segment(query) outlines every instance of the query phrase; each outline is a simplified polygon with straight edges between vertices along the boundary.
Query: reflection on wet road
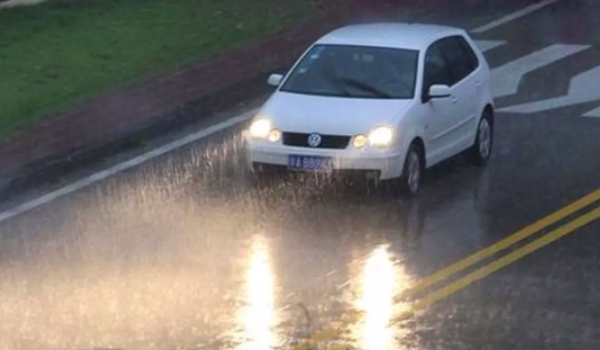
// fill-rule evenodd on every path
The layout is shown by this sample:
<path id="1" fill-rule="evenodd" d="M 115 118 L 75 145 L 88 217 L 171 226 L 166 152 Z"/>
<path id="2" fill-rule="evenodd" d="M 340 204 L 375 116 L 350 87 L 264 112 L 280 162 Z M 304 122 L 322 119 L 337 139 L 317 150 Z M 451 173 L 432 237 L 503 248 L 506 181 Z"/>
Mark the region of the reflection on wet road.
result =
<path id="1" fill-rule="evenodd" d="M 302 340 L 312 339 L 333 349 L 343 346 L 370 350 L 399 349 L 600 349 L 598 310 L 598 243 L 598 192 L 572 211 L 519 232 L 522 240 L 509 235 L 600 187 L 594 150 L 599 149 L 600 122 L 578 116 L 592 107 L 588 105 L 529 115 L 498 114 L 494 158 L 487 169 L 468 168 L 460 157 L 435 168 L 427 176 L 424 195 L 412 201 L 400 201 L 378 190 L 309 175 L 280 181 L 267 188 L 252 188 L 243 169 L 238 129 L 220 134 L 86 189 L 0 223 L 0 349 L 222 349 L 259 350 L 303 345 Z M 536 28 L 538 37 L 526 37 L 537 17 L 556 23 L 573 21 L 573 11 L 593 12 L 599 5 L 582 0 L 583 9 L 560 3 L 495 30 L 478 39 L 510 41 L 490 51 L 492 66 L 498 66 L 554 41 L 567 44 L 600 45 L 592 22 L 589 33 L 565 34 L 544 24 Z M 561 73 L 543 77 L 537 72 L 520 83 L 518 96 L 503 97 L 502 104 L 521 103 L 531 98 L 563 93 L 566 88 Z M 559 62 L 566 72 L 600 62 L 597 50 Z M 490 14 L 453 13 L 452 25 L 484 24 Z M 513 11 L 521 1 L 484 11 Z M 510 240 L 501 249 L 481 250 L 503 239 Z M 478 257 L 452 265 L 477 251 Z M 559 239 L 537 253 L 532 250 Z"/>
<path id="2" fill-rule="evenodd" d="M 402 276 L 395 265 L 389 252 L 386 247 L 378 247 L 372 252 L 371 256 L 367 258 L 361 280 L 361 292 L 356 304 L 356 309 L 362 312 L 364 315 L 360 323 L 360 330 L 356 338 L 360 340 L 358 348 L 364 349 L 383 350 L 394 348 L 393 340 L 395 335 L 391 325 L 395 307 L 394 298 L 402 284 Z"/>
<path id="3" fill-rule="evenodd" d="M 253 242 L 248 267 L 246 286 L 246 292 L 247 304 L 241 311 L 241 318 L 244 330 L 243 335 L 250 338 L 237 348 L 241 350 L 250 349 L 269 349 L 276 343 L 272 330 L 277 324 L 275 298 L 275 277 L 272 269 L 270 260 L 269 247 L 262 241 L 260 236 L 257 236 L 256 240 Z"/>
<path id="4" fill-rule="evenodd" d="M 453 253 L 433 236 L 423 238 L 426 221 L 431 227 L 459 225 L 451 216 L 466 210 L 458 194 L 444 194 L 456 199 L 455 208 L 445 206 L 443 201 L 423 199 L 405 203 L 381 193 L 365 195 L 365 187 L 342 184 L 330 179 L 313 177 L 285 180 L 266 189 L 252 189 L 243 179 L 238 138 L 232 137 L 210 145 L 190 149 L 183 157 L 193 159 L 193 164 L 174 161 L 149 165 L 139 174 L 131 174 L 2 225 L 0 301 L 0 348 L 47 349 L 110 347 L 130 349 L 163 349 L 171 344 L 190 349 L 201 345 L 218 348 L 265 349 L 302 339 L 352 310 L 362 312 L 349 327 L 352 342 L 382 349 L 393 340 L 393 331 L 385 327 L 400 304 L 393 302 L 395 294 L 413 283 L 413 277 L 438 267 L 439 262 L 463 255 L 460 248 Z M 449 165 L 443 177 L 464 181 L 462 167 Z M 468 195 L 462 200 L 471 204 L 473 197 Z M 477 247 L 479 240 L 464 246 Z"/>

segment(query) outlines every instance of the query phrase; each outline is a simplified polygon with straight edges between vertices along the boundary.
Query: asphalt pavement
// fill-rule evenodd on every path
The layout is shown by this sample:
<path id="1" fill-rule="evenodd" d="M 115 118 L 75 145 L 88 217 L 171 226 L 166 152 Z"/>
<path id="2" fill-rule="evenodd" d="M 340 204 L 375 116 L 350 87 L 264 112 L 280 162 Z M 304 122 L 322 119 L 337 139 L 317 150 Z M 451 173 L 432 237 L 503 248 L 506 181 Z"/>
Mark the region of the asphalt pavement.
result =
<path id="1" fill-rule="evenodd" d="M 0 222 L 0 349 L 265 349 L 309 340 L 331 348 L 388 349 L 600 349 L 599 253 L 598 190 L 600 186 L 600 117 L 582 116 L 600 107 L 600 96 L 594 101 L 593 68 L 600 64 L 600 31 L 594 22 L 600 3 L 562 0 L 493 26 L 481 27 L 525 7 L 521 2 L 487 2 L 471 12 L 448 9 L 422 18 L 428 21 L 472 28 L 496 74 L 497 102 L 495 153 L 486 169 L 469 167 L 459 156 L 429 171 L 421 197 L 411 201 L 398 200 L 374 189 L 309 176 L 291 181 L 281 181 L 264 190 L 250 187 L 243 164 L 239 126 L 229 128 L 87 187 Z M 577 96 L 590 97 L 580 104 Z M 2 203 L 4 209 L 16 203 Z"/>

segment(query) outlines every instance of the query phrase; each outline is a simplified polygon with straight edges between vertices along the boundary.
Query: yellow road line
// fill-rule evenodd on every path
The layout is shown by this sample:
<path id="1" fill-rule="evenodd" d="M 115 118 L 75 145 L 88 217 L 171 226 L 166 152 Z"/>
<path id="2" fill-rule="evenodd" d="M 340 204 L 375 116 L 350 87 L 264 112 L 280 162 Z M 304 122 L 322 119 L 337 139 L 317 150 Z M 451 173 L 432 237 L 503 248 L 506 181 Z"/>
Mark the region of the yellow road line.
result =
<path id="1" fill-rule="evenodd" d="M 549 244 L 556 241 L 580 228 L 589 224 L 600 218 L 600 208 L 597 208 L 585 214 L 584 214 L 552 231 L 504 256 L 433 292 L 424 297 L 411 306 L 409 310 L 395 317 L 392 324 L 412 316 L 416 312 L 425 308 L 451 295 L 505 267 Z M 320 342 L 330 340 L 338 336 L 340 333 L 339 329 L 329 328 L 316 333 L 308 341 L 292 349 L 303 350 L 308 349 L 316 345 Z M 355 321 L 359 314 L 353 312 L 350 317 L 340 323 L 344 324 L 348 324 L 350 320 Z"/>
<path id="2" fill-rule="evenodd" d="M 422 309 L 442 299 L 499 270 L 507 266 L 549 244 L 573 232 L 582 227 L 587 225 L 600 218 L 600 207 L 583 215 L 529 243 L 502 257 L 451 283 L 427 295 L 412 305 L 409 313 Z M 404 319 L 408 314 L 402 314 L 396 320 Z"/>
<path id="3" fill-rule="evenodd" d="M 494 244 L 483 249 L 425 278 L 412 287 L 402 292 L 396 297 L 396 301 L 403 299 L 451 276 L 529 237 L 555 223 L 599 200 L 600 200 L 600 189 L 591 193 L 524 228 Z M 397 320 L 411 315 L 416 311 L 434 303 L 484 277 L 506 266 L 532 252 L 597 219 L 600 215 L 600 207 L 586 214 L 581 216 L 551 232 L 499 259 L 494 261 L 454 282 L 429 294 L 411 306 L 409 311 L 397 317 Z M 340 328 L 359 320 L 361 313 L 355 311 L 348 314 L 340 321 L 341 327 L 332 327 L 315 332 L 309 339 L 292 348 L 294 350 L 303 350 L 311 348 L 321 342 L 333 339 L 340 335 Z"/>
<path id="4" fill-rule="evenodd" d="M 411 288 L 405 290 L 396 297 L 397 302 L 416 293 L 434 284 L 444 280 L 456 273 L 461 271 L 529 237 L 551 225 L 584 208 L 600 199 L 600 188 L 563 208 L 527 226 L 513 234 L 465 258 L 460 260 L 441 270 L 423 279 Z"/>

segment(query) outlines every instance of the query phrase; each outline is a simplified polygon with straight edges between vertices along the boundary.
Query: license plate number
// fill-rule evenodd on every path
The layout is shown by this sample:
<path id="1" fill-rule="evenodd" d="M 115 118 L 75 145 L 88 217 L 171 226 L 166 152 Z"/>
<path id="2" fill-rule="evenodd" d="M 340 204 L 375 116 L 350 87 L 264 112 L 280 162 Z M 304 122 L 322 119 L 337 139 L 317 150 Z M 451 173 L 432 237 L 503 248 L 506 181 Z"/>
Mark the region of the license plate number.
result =
<path id="1" fill-rule="evenodd" d="M 332 162 L 330 158 L 323 157 L 311 156 L 290 155 L 288 159 L 288 166 L 292 169 L 296 170 L 315 171 L 330 171 L 332 168 Z"/>

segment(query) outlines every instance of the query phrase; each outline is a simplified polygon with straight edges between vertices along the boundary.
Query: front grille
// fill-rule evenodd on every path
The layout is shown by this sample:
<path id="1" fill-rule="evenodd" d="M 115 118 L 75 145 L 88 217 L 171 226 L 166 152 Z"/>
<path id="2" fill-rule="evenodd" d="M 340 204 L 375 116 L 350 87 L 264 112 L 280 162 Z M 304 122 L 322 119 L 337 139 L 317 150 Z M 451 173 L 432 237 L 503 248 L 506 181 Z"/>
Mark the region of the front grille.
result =
<path id="1" fill-rule="evenodd" d="M 282 135 L 282 141 L 284 145 L 302 147 L 320 148 L 331 149 L 345 149 L 348 145 L 350 141 L 351 137 L 350 136 L 334 135 L 320 135 L 322 139 L 320 145 L 316 147 L 309 146 L 308 141 L 308 137 L 312 134 L 302 133 L 296 133 L 284 132 Z"/>

